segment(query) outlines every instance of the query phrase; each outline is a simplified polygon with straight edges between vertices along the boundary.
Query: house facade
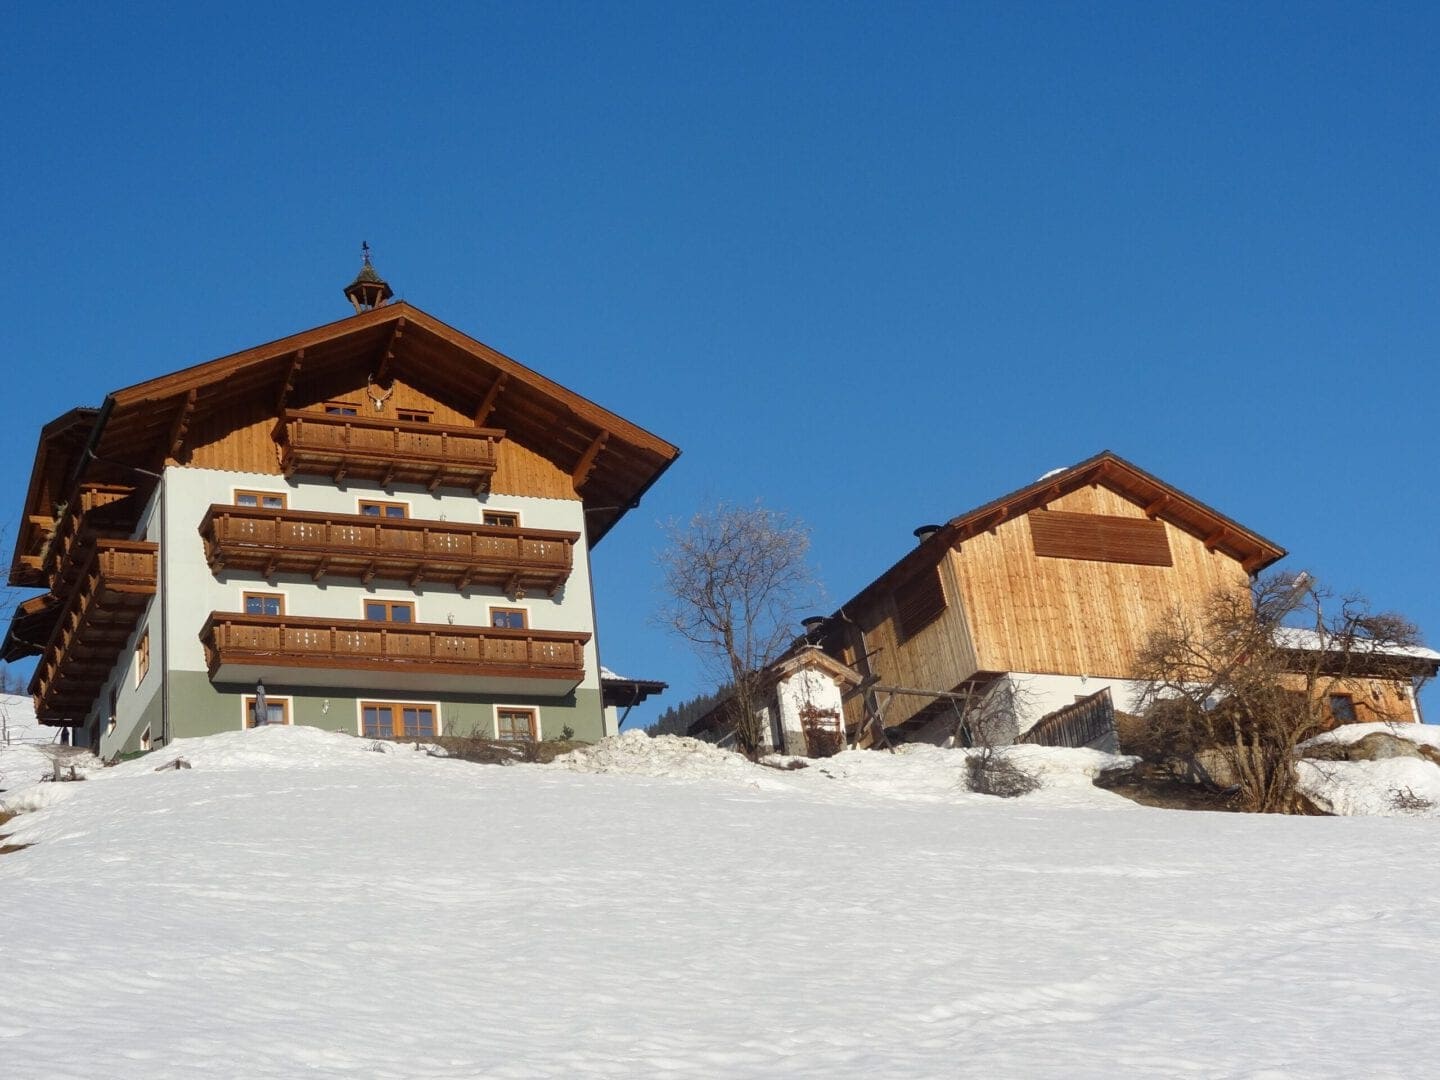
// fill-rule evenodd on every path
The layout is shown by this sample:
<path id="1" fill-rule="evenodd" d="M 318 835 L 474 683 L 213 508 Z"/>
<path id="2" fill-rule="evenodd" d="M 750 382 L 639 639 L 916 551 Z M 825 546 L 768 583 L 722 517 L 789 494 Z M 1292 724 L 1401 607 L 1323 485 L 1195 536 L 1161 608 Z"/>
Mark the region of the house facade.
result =
<path id="1" fill-rule="evenodd" d="M 347 293 L 357 310 L 350 318 L 113 392 L 99 409 L 76 409 L 44 427 L 10 574 L 11 584 L 46 590 L 15 611 L 3 658 L 39 657 L 30 688 L 40 722 L 72 728 L 74 740 L 106 757 L 255 723 L 302 723 L 374 737 L 472 733 L 503 738 L 598 738 L 607 733 L 588 553 L 679 455 L 676 447 L 406 303 L 395 301 L 368 264 Z"/>
<path id="2" fill-rule="evenodd" d="M 1097 708 L 1136 711 L 1142 687 L 1133 680 L 1138 652 L 1151 633 L 1176 610 L 1200 611 L 1219 592 L 1249 601 L 1251 578 L 1287 554 L 1268 539 L 1108 450 L 941 524 L 916 530 L 918 544 L 826 620 L 816 638 L 829 654 L 858 670 L 866 680 L 867 692 L 846 699 L 846 726 L 868 743 L 876 715 L 887 731 L 908 739 L 943 742 L 969 720 L 993 710 L 1008 724 L 1000 739 L 1022 738 L 1042 720 L 1053 717 L 1064 730 L 1088 730 Z M 1358 719 L 1419 719 L 1415 695 L 1387 671 L 1354 694 Z"/>

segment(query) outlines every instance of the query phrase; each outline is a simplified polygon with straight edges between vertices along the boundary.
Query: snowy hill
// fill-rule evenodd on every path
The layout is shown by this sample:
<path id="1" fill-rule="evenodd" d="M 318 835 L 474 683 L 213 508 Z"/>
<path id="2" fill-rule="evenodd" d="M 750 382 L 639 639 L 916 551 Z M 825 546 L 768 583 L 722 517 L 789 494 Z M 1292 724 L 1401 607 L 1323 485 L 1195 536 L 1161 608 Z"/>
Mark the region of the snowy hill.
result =
<path id="1" fill-rule="evenodd" d="M 32 700 L 28 695 L 0 694 L 0 747 L 25 743 L 52 743 L 58 741 L 59 729 L 40 725 L 35 716 Z"/>
<path id="2" fill-rule="evenodd" d="M 1145 809 L 1087 784 L 1104 755 L 1026 748 L 1048 788 L 1013 802 L 961 791 L 961 755 L 919 747 L 905 754 L 850 753 L 793 773 L 761 768 L 688 741 L 626 736 L 550 766 L 483 767 L 306 728 L 276 727 L 189 741 L 72 784 L 35 784 L 6 797 L 30 811 L 4 827 L 29 849 L 1 857 L 0 1061 L 8 1077 L 238 1078 L 705 1077 L 1410 1077 L 1427 1071 L 1436 1023 L 1434 927 L 1440 908 L 1433 819 L 1252 817 Z M 193 769 L 153 771 L 180 755 Z"/>

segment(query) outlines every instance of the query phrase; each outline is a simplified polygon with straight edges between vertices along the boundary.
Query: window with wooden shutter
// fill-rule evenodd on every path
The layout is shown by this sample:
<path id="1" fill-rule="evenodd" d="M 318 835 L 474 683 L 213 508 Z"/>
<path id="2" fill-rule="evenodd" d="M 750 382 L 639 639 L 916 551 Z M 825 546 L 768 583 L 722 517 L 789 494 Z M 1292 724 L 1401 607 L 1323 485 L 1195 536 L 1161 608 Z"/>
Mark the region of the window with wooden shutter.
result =
<path id="1" fill-rule="evenodd" d="M 894 592 L 897 614 L 897 625 L 899 638 L 902 642 L 909 639 L 941 616 L 945 610 L 946 603 L 938 567 L 930 567 L 900 585 Z"/>
<path id="2" fill-rule="evenodd" d="M 1161 521 L 1084 513 L 1038 510 L 1027 515 L 1031 530 L 1033 550 L 1037 556 L 1158 566 L 1172 566 L 1173 561 L 1165 526 Z"/>

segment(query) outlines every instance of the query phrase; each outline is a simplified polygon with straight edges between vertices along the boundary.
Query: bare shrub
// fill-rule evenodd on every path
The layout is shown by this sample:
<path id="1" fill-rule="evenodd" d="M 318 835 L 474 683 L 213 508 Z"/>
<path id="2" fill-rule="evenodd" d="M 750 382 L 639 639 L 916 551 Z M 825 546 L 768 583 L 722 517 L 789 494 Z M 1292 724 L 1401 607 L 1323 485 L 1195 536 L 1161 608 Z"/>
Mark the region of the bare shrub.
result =
<path id="1" fill-rule="evenodd" d="M 987 747 L 969 755 L 966 762 L 968 785 L 973 792 L 1005 798 L 1015 798 L 1034 792 L 1042 786 L 1038 778 L 1022 768 L 1000 749 Z"/>
<path id="2" fill-rule="evenodd" d="M 1434 801 L 1424 796 L 1416 794 L 1410 786 L 1403 789 L 1393 789 L 1391 793 L 1390 804 L 1394 810 L 1404 813 L 1426 813 L 1435 809 L 1436 805 Z"/>

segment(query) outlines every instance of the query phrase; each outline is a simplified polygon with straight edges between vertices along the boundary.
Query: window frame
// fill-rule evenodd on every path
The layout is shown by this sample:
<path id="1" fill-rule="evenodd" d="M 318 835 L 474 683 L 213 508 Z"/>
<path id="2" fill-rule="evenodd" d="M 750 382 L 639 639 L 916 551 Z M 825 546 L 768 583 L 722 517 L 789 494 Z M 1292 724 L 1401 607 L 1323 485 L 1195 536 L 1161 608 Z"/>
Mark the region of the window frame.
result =
<path id="1" fill-rule="evenodd" d="M 416 617 L 416 605 L 414 601 L 406 600 L 390 600 L 368 597 L 363 597 L 362 602 L 362 618 L 364 622 L 387 623 L 395 623 L 401 625 L 412 625 L 418 621 Z M 369 612 L 370 605 L 386 605 L 386 619 L 371 619 Z M 393 618 L 393 611 L 398 608 L 402 608 L 408 611 L 409 618 L 405 620 L 398 620 Z"/>
<path id="2" fill-rule="evenodd" d="M 141 634 L 135 646 L 136 668 L 134 684 L 137 688 L 142 684 L 150 668 L 151 657 L 149 629 L 147 625 Z"/>
<path id="3" fill-rule="evenodd" d="M 328 400 L 321 403 L 321 409 L 325 415 L 334 416 L 349 416 L 358 417 L 362 415 L 362 407 L 359 403 L 340 400 Z"/>
<path id="4" fill-rule="evenodd" d="M 267 691 L 266 695 L 267 713 L 275 706 L 281 707 L 283 718 L 281 722 L 284 726 L 293 726 L 292 695 L 272 695 Z M 242 731 L 253 730 L 254 726 L 250 721 L 255 695 L 251 693 L 242 694 L 242 705 L 240 719 L 240 727 Z"/>
<path id="5" fill-rule="evenodd" d="M 387 739 L 408 738 L 431 738 L 440 737 L 443 733 L 443 721 L 441 705 L 438 701 L 424 701 L 377 699 L 359 699 L 356 703 L 357 736 L 364 738 Z M 406 708 L 419 710 L 423 709 L 431 711 L 433 722 L 433 734 L 429 735 L 419 734 L 411 736 L 404 734 L 404 721 L 403 712 Z M 391 735 L 366 734 L 365 726 L 365 708 L 391 709 Z M 401 729 L 399 735 L 395 734 L 395 723 L 398 713 Z"/>
<path id="6" fill-rule="evenodd" d="M 492 629 L 525 630 L 530 629 L 528 609 L 523 607 L 495 605 L 489 607 L 487 617 L 488 627 Z M 502 626 L 496 624 L 494 620 L 497 614 L 514 615 L 519 614 L 521 621 L 521 625 L 517 627 L 508 625 Z"/>
<path id="7" fill-rule="evenodd" d="M 541 737 L 541 721 L 539 708 L 534 706 L 504 705 L 496 704 L 494 708 L 493 722 L 496 741 L 519 742 L 539 742 Z M 500 721 L 502 714 L 522 714 L 527 714 L 529 718 L 530 736 L 528 740 L 515 738 L 502 733 Z"/>
<path id="8" fill-rule="evenodd" d="M 407 502 L 392 500 L 364 499 L 357 499 L 357 514 L 361 516 L 373 517 L 377 520 L 410 520 L 411 505 Z M 367 515 L 365 511 L 367 507 L 376 507 L 378 512 L 373 515 Z M 385 511 L 398 508 L 403 512 L 398 515 L 392 515 Z"/>
<path id="9" fill-rule="evenodd" d="M 494 509 L 482 508 L 481 515 L 481 524 L 486 526 L 508 528 L 520 528 L 521 519 L 519 511 L 498 508 Z M 513 519 L 508 523 L 492 522 L 485 519 L 492 515 L 501 515 Z"/>
<path id="10" fill-rule="evenodd" d="M 411 423 L 434 423 L 434 411 L 414 408 L 396 408 L 396 421 Z"/>
<path id="11" fill-rule="evenodd" d="M 258 614 L 265 617 L 282 617 L 286 615 L 288 606 L 286 592 L 275 590 L 262 590 L 246 589 L 241 591 L 241 600 L 240 611 L 244 614 Z M 248 611 L 248 602 L 251 597 L 255 597 L 267 599 L 275 599 L 279 601 L 279 611 L 273 616 L 266 612 L 252 613 Z"/>
<path id="12" fill-rule="evenodd" d="M 1359 722 L 1359 718 L 1354 695 L 1347 692 L 1333 691 L 1326 694 L 1326 708 L 1331 720 L 1337 724 L 1349 724 Z M 1335 704 L 1337 699 L 1342 700 L 1348 713 L 1348 718 L 1342 717 L 1336 709 Z"/>
<path id="13" fill-rule="evenodd" d="M 232 491 L 232 505 L 258 509 L 281 510 L 288 510 L 288 492 L 261 489 L 235 488 Z M 281 504 L 277 507 L 268 507 L 264 505 L 265 498 L 278 498 Z M 256 501 L 253 507 L 240 502 L 241 496 L 249 496 L 254 497 Z"/>

